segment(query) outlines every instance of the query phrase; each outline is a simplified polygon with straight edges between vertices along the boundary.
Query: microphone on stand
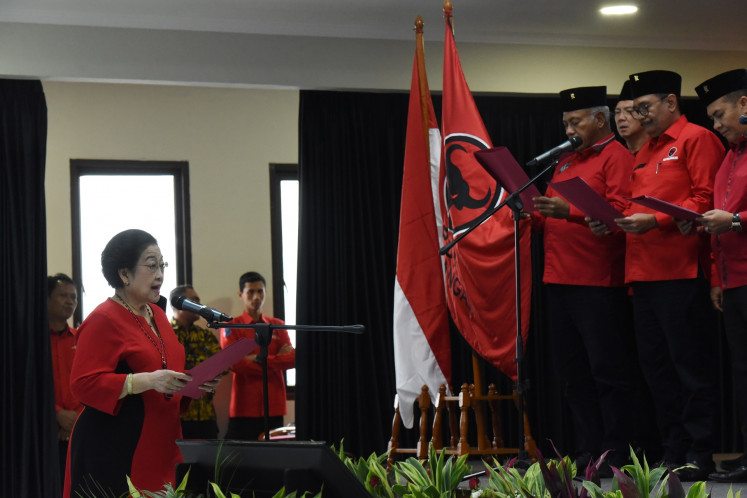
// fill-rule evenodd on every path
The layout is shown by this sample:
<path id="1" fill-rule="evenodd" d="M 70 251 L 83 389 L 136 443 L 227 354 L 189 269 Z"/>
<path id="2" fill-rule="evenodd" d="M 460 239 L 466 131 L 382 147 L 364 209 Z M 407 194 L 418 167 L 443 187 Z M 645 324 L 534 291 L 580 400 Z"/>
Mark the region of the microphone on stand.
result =
<path id="1" fill-rule="evenodd" d="M 747 114 L 744 114 L 739 117 L 739 123 L 745 125 L 747 125 Z"/>
<path id="2" fill-rule="evenodd" d="M 583 143 L 583 139 L 577 136 L 573 136 L 568 140 L 536 157 L 527 163 L 527 167 L 534 167 L 556 158 L 562 153 L 569 152 L 576 149 Z"/>
<path id="3" fill-rule="evenodd" d="M 184 296 L 176 296 L 171 302 L 172 306 L 177 309 L 185 311 L 189 311 L 198 314 L 204 318 L 209 322 L 227 322 L 233 319 L 231 316 L 225 314 L 218 310 L 213 309 L 204 305 L 191 301 Z"/>

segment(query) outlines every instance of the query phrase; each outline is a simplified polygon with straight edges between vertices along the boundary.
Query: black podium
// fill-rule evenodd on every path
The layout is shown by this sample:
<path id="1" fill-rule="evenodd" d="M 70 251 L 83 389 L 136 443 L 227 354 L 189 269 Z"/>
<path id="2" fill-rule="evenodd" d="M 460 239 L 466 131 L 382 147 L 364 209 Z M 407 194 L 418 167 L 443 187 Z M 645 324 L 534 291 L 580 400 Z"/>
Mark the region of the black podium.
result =
<path id="1" fill-rule="evenodd" d="M 287 492 L 297 491 L 298 497 L 307 491 L 313 496 L 321 490 L 323 498 L 370 498 L 371 495 L 357 477 L 346 467 L 344 463 L 324 442 L 263 442 L 228 440 L 177 440 L 185 462 L 177 466 L 176 484 L 180 483 L 188 469 L 190 473 L 186 488 L 191 492 L 206 494 L 210 482 L 215 482 L 225 494 L 235 493 L 243 497 L 272 498 L 283 486 Z"/>

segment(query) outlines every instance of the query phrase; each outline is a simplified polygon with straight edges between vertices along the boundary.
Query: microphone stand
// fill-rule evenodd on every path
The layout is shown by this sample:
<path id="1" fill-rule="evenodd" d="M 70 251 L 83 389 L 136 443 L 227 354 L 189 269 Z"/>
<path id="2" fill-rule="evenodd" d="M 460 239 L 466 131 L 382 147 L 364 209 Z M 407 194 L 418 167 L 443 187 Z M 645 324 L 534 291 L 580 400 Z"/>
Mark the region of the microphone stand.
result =
<path id="1" fill-rule="evenodd" d="M 272 339 L 272 331 L 277 329 L 290 330 L 323 331 L 331 331 L 361 334 L 365 331 L 364 325 L 332 326 L 298 325 L 276 324 L 271 324 L 262 322 L 249 324 L 242 323 L 222 322 L 216 322 L 208 321 L 207 327 L 215 329 L 219 328 L 238 329 L 254 329 L 255 333 L 254 341 L 260 348 L 260 352 L 256 358 L 256 362 L 261 364 L 262 372 L 264 427 L 264 436 L 265 441 L 270 441 L 268 378 L 267 366 L 268 348 Z"/>
<path id="2" fill-rule="evenodd" d="M 509 206 L 513 213 L 514 227 L 515 275 L 516 310 L 516 350 L 517 378 L 516 382 L 518 413 L 518 428 L 520 441 L 516 463 L 521 462 L 525 469 L 529 467 L 529 456 L 526 450 L 526 442 L 524 430 L 524 392 L 529 386 L 529 381 L 524 379 L 523 365 L 524 361 L 524 349 L 522 332 L 521 307 L 520 247 L 520 236 L 519 225 L 523 204 L 519 195 L 558 164 L 559 153 L 550 162 L 548 166 L 522 186 L 514 191 L 495 207 L 487 211 L 476 220 L 478 220 L 456 238 L 441 248 L 438 254 L 443 255 L 452 247 L 483 222 L 505 205 Z M 486 474 L 487 470 L 466 476 L 463 480 Z"/>
<path id="3" fill-rule="evenodd" d="M 474 223 L 457 237 L 447 244 L 442 247 L 439 251 L 439 255 L 444 255 L 456 244 L 494 214 L 501 208 L 517 199 L 520 205 L 520 209 L 523 208 L 519 195 L 537 180 L 539 179 L 558 164 L 558 156 L 555 156 L 548 166 L 522 186 L 509 195 L 501 202 L 478 217 Z"/>

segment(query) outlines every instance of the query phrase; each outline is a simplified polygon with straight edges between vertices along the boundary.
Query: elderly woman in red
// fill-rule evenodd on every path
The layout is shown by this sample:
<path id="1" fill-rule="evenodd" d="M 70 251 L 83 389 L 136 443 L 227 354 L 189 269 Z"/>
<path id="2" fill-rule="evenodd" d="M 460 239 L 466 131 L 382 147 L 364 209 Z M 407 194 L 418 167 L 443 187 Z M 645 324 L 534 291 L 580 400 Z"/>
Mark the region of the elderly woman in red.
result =
<path id="1" fill-rule="evenodd" d="M 64 492 L 66 498 L 78 493 L 111 496 L 120 496 L 128 491 L 126 475 L 138 489 L 156 491 L 174 480 L 175 466 L 182 459 L 175 441 L 181 437 L 179 418 L 180 396 L 172 395 L 192 379 L 183 372 L 185 353 L 163 311 L 155 304 L 158 300 L 166 266 L 155 238 L 143 231 L 131 229 L 117 234 L 109 242 L 102 253 L 102 271 L 107 281 L 115 290 L 114 295 L 96 308 L 78 328 L 77 349 L 71 375 L 71 391 L 85 406 L 74 427 L 70 441 Z M 211 391 L 217 382 L 212 381 L 200 387 Z"/>

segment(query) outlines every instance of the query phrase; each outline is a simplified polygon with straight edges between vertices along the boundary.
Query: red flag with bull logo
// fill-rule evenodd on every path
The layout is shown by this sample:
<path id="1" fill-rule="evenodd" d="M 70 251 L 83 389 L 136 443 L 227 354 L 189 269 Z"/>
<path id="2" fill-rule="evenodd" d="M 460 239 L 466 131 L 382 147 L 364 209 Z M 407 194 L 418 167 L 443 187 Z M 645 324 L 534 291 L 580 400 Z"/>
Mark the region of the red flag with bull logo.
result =
<path id="1" fill-rule="evenodd" d="M 445 255 L 447 302 L 454 321 L 460 332 L 477 354 L 516 381 L 516 341 L 517 337 L 514 244 L 514 228 L 512 211 L 505 205 L 452 247 Z M 453 35 L 450 9 L 445 9 L 446 26 L 444 56 L 442 124 L 443 145 L 439 180 L 443 223 L 442 234 L 442 246 L 449 243 L 462 232 L 478 222 L 481 215 L 498 205 L 508 194 L 474 158 L 474 151 L 493 147 L 464 77 Z M 520 228 L 522 336 L 526 342 L 529 318 L 531 286 L 530 236 L 528 223 L 522 223 Z"/>

